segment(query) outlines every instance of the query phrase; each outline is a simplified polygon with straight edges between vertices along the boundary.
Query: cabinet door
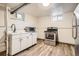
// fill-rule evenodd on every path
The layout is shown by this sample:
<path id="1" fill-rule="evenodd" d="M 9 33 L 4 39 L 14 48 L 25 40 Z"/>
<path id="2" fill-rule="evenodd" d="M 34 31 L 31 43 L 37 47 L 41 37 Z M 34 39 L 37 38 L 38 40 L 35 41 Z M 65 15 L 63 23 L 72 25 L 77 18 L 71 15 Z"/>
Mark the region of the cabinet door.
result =
<path id="1" fill-rule="evenodd" d="M 26 49 L 28 47 L 27 44 L 28 43 L 26 39 L 24 38 L 22 38 L 21 43 L 21 50 Z"/>
<path id="2" fill-rule="evenodd" d="M 32 42 L 32 37 L 31 33 L 26 33 L 28 34 L 21 34 L 21 50 L 25 49 L 33 45 Z"/>
<path id="3" fill-rule="evenodd" d="M 28 39 L 27 41 L 28 37 L 27 39 L 27 34 L 22 34 L 21 37 L 21 50 L 28 48 Z"/>
<path id="4" fill-rule="evenodd" d="M 27 40 L 28 40 L 28 46 L 32 46 L 33 45 L 32 42 L 32 33 L 29 33 Z"/>
<path id="5" fill-rule="evenodd" d="M 11 48 L 11 55 L 13 55 L 19 52 L 20 50 L 20 39 L 19 38 L 15 39 L 17 38 L 13 39 L 12 40 L 11 45 L 12 43 Z"/>
<path id="6" fill-rule="evenodd" d="M 36 33 L 32 33 L 32 43 L 35 44 L 37 43 L 37 34 Z"/>

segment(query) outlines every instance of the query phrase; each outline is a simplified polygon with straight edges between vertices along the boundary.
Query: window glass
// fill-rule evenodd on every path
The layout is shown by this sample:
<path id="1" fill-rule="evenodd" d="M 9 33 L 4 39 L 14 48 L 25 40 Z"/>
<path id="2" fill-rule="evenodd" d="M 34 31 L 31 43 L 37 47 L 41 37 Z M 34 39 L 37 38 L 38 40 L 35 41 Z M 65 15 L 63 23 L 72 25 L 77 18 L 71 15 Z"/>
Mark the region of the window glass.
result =
<path id="1" fill-rule="evenodd" d="M 62 20 L 62 15 L 60 15 L 59 17 L 58 15 L 58 20 Z"/>
<path id="2" fill-rule="evenodd" d="M 23 20 L 24 22 L 24 13 L 16 13 L 16 16 L 18 20 Z"/>
<path id="3" fill-rule="evenodd" d="M 53 16 L 53 21 L 58 21 L 62 20 L 63 16 L 62 18 L 62 15 L 56 15 L 58 16 Z"/>
<path id="4" fill-rule="evenodd" d="M 53 21 L 57 21 L 57 16 L 53 16 Z"/>

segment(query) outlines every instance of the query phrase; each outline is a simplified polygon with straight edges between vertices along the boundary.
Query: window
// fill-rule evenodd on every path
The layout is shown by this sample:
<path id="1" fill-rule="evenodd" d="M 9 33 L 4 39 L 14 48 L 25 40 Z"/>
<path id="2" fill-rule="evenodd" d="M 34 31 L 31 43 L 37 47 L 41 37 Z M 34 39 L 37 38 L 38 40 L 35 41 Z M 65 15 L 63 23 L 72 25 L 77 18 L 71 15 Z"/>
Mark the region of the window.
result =
<path id="1" fill-rule="evenodd" d="M 24 14 L 22 13 L 16 13 L 16 16 L 18 20 L 24 20 Z"/>
<path id="2" fill-rule="evenodd" d="M 56 15 L 58 16 L 53 16 L 53 21 L 58 21 L 62 20 L 63 16 L 61 15 Z"/>
<path id="3" fill-rule="evenodd" d="M 59 15 L 58 18 L 58 20 L 62 20 L 62 15 Z"/>
<path id="4" fill-rule="evenodd" d="M 57 21 L 57 16 L 53 16 L 53 21 Z"/>

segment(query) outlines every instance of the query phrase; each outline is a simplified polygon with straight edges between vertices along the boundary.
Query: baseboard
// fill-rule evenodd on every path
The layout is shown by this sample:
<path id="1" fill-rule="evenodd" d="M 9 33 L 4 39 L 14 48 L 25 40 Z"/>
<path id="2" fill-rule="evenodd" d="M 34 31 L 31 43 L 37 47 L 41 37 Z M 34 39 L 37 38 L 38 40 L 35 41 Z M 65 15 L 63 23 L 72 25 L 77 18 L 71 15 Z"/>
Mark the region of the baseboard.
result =
<path id="1" fill-rule="evenodd" d="M 57 41 L 57 43 L 61 43 L 70 45 L 74 45 L 75 47 L 75 44 L 68 43 Z M 36 39 L 40 40 L 44 40 L 46 39 L 38 38 Z"/>
<path id="2" fill-rule="evenodd" d="M 68 43 L 62 42 L 57 42 L 60 43 L 71 45 L 75 46 L 75 44 Z"/>
<path id="3" fill-rule="evenodd" d="M 46 39 L 37 38 L 37 40 L 44 40 Z"/>

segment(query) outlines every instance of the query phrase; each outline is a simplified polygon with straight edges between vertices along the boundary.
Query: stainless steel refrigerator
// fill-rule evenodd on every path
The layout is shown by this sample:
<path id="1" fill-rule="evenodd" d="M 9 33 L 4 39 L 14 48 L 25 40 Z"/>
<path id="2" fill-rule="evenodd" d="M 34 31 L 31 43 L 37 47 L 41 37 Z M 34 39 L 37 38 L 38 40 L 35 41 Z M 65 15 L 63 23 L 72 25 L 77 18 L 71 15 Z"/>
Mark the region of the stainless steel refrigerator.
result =
<path id="1" fill-rule="evenodd" d="M 72 37 L 74 38 L 75 42 L 75 55 L 78 56 L 79 56 L 79 3 L 76 8 L 75 8 L 73 20 L 72 25 Z"/>

